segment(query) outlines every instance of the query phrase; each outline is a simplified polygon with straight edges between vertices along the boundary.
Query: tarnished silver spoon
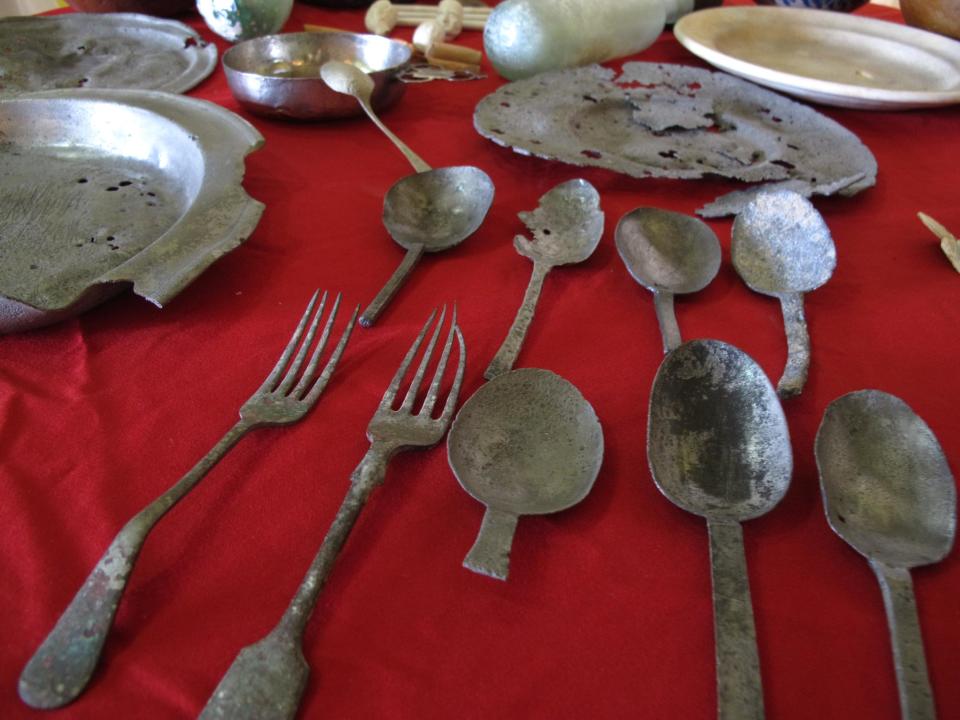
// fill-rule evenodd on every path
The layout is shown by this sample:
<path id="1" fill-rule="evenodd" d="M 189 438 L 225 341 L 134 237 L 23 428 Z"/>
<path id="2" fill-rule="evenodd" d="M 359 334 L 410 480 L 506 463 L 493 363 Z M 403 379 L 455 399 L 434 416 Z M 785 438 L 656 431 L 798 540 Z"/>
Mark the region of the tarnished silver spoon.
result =
<path id="1" fill-rule="evenodd" d="M 650 207 L 639 207 L 620 218 L 615 233 L 615 241 L 619 254 L 631 276 L 654 294 L 655 309 L 660 327 L 665 352 L 675 349 L 682 341 L 674 310 L 674 295 L 696 292 L 706 287 L 717 274 L 721 261 L 721 250 L 716 234 L 703 222 L 697 218 L 683 214 Z"/>
<path id="2" fill-rule="evenodd" d="M 899 398 L 877 390 L 863 390 L 839 397 L 827 407 L 816 438 L 815 451 L 827 521 L 836 533 L 869 561 L 882 590 L 893 648 L 902 718 L 912 720 L 933 720 L 935 707 L 928 675 L 912 583 L 910 568 L 939 562 L 951 551 L 956 531 L 956 487 L 942 449 L 929 427 Z"/>
<path id="3" fill-rule="evenodd" d="M 557 185 L 541 197 L 537 210 L 517 214 L 535 237 L 532 242 L 521 235 L 514 237 L 514 246 L 519 254 L 533 261 L 533 271 L 521 305 L 506 338 L 484 373 L 485 378 L 491 379 L 511 369 L 518 355 L 526 333 L 532 320 L 543 282 L 548 272 L 555 266 L 582 262 L 592 254 L 599 243 L 603 231 L 604 215 L 599 206 L 599 194 L 590 183 L 582 179 L 575 179 Z"/>
<path id="4" fill-rule="evenodd" d="M 360 325 L 371 327 L 425 252 L 439 252 L 457 245 L 476 231 L 482 223 L 493 201 L 494 187 L 488 175 L 478 168 L 471 166 L 448 167 L 433 169 L 384 125 L 372 110 L 370 96 L 374 86 L 372 79 L 358 67 L 331 59 L 320 68 L 321 77 L 333 91 L 353 96 L 372 120 L 402 152 L 417 173 L 396 182 L 389 190 L 384 200 L 383 223 L 394 241 L 407 250 L 405 257 L 386 283 L 360 316 Z"/>
<path id="5" fill-rule="evenodd" d="M 803 294 L 821 286 L 830 279 L 836 264 L 836 251 L 828 228 L 822 217 L 807 199 L 793 191 L 776 191 L 762 194 L 748 204 L 734 221 L 731 250 L 732 260 L 739 275 L 752 290 L 778 298 L 781 303 L 787 337 L 788 355 L 786 366 L 777 386 L 779 396 L 786 398 L 798 395 L 806 383 L 810 360 L 810 342 L 803 307 Z"/>
<path id="6" fill-rule="evenodd" d="M 598 475 L 603 455 L 603 433 L 595 412 L 589 403 L 571 383 L 550 371 L 538 369 L 520 369 L 502 374 L 479 389 L 463 406 L 452 424 L 447 442 L 449 463 L 461 486 L 471 495 L 487 505 L 479 535 L 463 563 L 468 569 L 502 580 L 507 579 L 511 546 L 519 515 L 554 513 L 576 504 L 586 496 Z"/>
<path id="7" fill-rule="evenodd" d="M 740 522 L 765 514 L 779 502 L 788 489 L 792 468 L 792 452 L 786 421 L 779 400 L 763 370 L 740 349 L 716 340 L 694 340 L 683 344 L 666 356 L 655 377 L 650 399 L 647 445 L 649 464 L 657 487 L 675 504 L 708 520 L 712 575 L 719 719 L 724 720 L 757 720 L 765 716 L 754 620 Z"/>

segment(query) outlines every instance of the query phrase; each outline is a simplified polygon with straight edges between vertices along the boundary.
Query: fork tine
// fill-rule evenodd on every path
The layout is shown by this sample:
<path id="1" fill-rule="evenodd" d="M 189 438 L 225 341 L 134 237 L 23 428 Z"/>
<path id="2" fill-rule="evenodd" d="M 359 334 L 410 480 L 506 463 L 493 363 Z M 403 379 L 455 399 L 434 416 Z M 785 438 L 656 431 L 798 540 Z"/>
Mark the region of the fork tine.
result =
<path id="1" fill-rule="evenodd" d="M 460 328 L 457 325 L 456 332 L 459 348 L 459 358 L 458 365 L 455 377 L 447 398 L 442 415 L 439 419 L 440 424 L 445 428 L 449 423 L 453 415 L 464 376 L 466 352 L 465 347 L 465 342 Z"/>
<path id="2" fill-rule="evenodd" d="M 400 411 L 409 412 L 412 408 L 432 355 L 436 345 L 437 340 L 444 322 L 446 311 L 446 305 L 441 310 L 440 316 L 430 340 L 424 352 L 419 365 L 400 408 Z"/>
<path id="3" fill-rule="evenodd" d="M 350 337 L 360 311 L 359 303 L 355 308 L 349 321 L 335 349 L 316 382 L 302 401 L 312 406 L 326 386 L 336 367 Z"/>
<path id="4" fill-rule="evenodd" d="M 439 391 L 441 381 L 451 350 L 456 326 L 457 328 L 457 308 L 454 304 L 452 315 L 450 328 L 432 381 L 430 385 L 419 414 L 424 417 L 430 417 L 433 411 Z"/>
<path id="5" fill-rule="evenodd" d="M 281 373 L 286 366 L 289 360 L 297 346 L 302 335 L 320 292 L 318 288 L 314 293 L 295 330 L 291 338 L 274 367 L 257 392 L 270 392 L 274 386 Z"/>
<path id="6" fill-rule="evenodd" d="M 334 321 L 338 312 L 342 296 L 338 292 L 329 316 L 324 326 L 320 339 L 315 348 L 313 353 L 296 386 L 290 394 L 293 398 L 300 398 L 303 394 L 304 389 L 311 384 L 317 366 L 319 362 L 319 357 L 328 341 Z M 309 341 L 313 338 L 312 334 L 302 346 L 302 354 L 309 346 Z M 317 320 L 323 312 L 317 313 Z"/>
<path id="7" fill-rule="evenodd" d="M 384 394 L 379 407 L 381 409 L 389 409 L 395 398 L 400 384 L 436 315 L 436 309 L 434 309 L 425 324 L 407 353 L 401 365 L 398 369 L 391 382 Z"/>
<path id="8" fill-rule="evenodd" d="M 326 291 L 322 295 L 319 305 L 315 311 L 313 317 L 306 335 L 300 346 L 299 350 L 287 370 L 280 384 L 274 392 L 284 395 L 289 391 L 296 379 L 305 358 L 313 341 L 320 319 L 323 314 L 328 295 Z"/>

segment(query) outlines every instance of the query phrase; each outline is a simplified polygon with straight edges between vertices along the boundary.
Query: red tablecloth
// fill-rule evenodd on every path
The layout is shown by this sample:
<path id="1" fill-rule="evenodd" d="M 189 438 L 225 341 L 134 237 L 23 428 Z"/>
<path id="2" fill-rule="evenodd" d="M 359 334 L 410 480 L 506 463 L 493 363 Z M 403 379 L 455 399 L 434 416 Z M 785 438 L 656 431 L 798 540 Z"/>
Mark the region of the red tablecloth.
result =
<path id="1" fill-rule="evenodd" d="M 650 294 L 627 276 L 611 236 L 618 217 L 638 205 L 651 205 L 689 213 L 736 183 L 644 180 L 522 157 L 481 138 L 472 128 L 472 107 L 503 81 L 492 74 L 484 81 L 414 85 L 384 119 L 431 164 L 475 164 L 490 174 L 498 191 L 487 220 L 475 236 L 453 251 L 426 258 L 374 329 L 358 329 L 319 407 L 299 425 L 249 435 L 158 527 L 145 546 L 92 684 L 80 699 L 51 718 L 179 718 L 197 715 L 239 649 L 264 635 L 279 618 L 328 527 L 367 444 L 363 431 L 405 349 L 432 306 L 457 301 L 470 355 L 463 399 L 474 393 L 520 302 L 531 268 L 510 242 L 524 228 L 516 216 L 555 184 L 580 175 L 598 187 L 607 220 L 601 246 L 588 262 L 551 273 L 518 366 L 552 369 L 576 384 L 600 415 L 607 451 L 595 489 L 579 506 L 555 516 L 522 518 L 516 535 L 510 579 L 505 584 L 462 569 L 484 509 L 460 489 L 448 468 L 445 447 L 399 455 L 358 523 L 326 587 L 305 640 L 312 671 L 302 717 L 359 718 L 706 718 L 715 715 L 712 609 L 705 524 L 664 500 L 651 481 L 645 450 L 647 401 L 662 350 Z M 367 120 L 302 125 L 261 119 L 239 110 L 220 70 L 191 93 L 237 111 L 262 131 L 267 144 L 248 158 L 245 186 L 267 209 L 251 240 L 217 263 L 162 311 L 130 293 L 59 326 L 0 339 L 0 717 L 39 717 L 16 699 L 17 675 L 124 521 L 191 467 L 234 421 L 238 408 L 264 378 L 314 287 L 341 290 L 350 304 L 367 303 L 403 256 L 379 220 L 384 192 L 411 168 Z M 744 529 L 768 715 L 777 718 L 899 718 L 894 671 L 880 592 L 867 563 L 832 533 L 824 519 L 812 447 L 825 405 L 852 389 L 878 388 L 901 396 L 929 423 L 957 471 L 960 454 L 958 351 L 960 280 L 914 213 L 921 209 L 959 231 L 960 109 L 873 113 L 821 108 L 870 146 L 880 166 L 877 186 L 853 198 L 816 199 L 839 249 L 834 279 L 806 298 L 814 361 L 805 393 L 785 405 L 796 459 L 792 487 L 781 505 Z M 723 267 L 712 286 L 677 303 L 683 337 L 715 337 L 738 345 L 778 378 L 786 351 L 779 305 L 747 289 L 729 263 L 730 219 L 710 222 L 724 247 Z M 960 560 L 957 555 L 913 575 L 939 717 L 960 718 Z M 311 22 L 360 30 L 362 13 L 297 7 L 287 29 Z M 666 33 L 640 59 L 705 66 Z M 896 11 L 870 8 L 867 14 L 897 20 Z M 460 40 L 479 47 L 479 33 L 466 33 Z"/>

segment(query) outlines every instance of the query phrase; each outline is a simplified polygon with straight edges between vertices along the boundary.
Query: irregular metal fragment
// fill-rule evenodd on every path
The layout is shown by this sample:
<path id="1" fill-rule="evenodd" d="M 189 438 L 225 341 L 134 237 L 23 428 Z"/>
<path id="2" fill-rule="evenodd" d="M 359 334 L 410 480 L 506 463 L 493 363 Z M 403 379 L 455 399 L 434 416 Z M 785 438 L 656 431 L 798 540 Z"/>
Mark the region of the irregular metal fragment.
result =
<path id="1" fill-rule="evenodd" d="M 86 14 L 76 13 L 45 17 L 14 17 L 0 20 L 0 96 L 42 90 L 78 88 L 146 89 L 178 93 L 186 92 L 211 74 L 216 67 L 217 47 L 203 40 L 195 31 L 178 21 L 131 13 Z"/>
<path id="2" fill-rule="evenodd" d="M 129 287 L 158 306 L 164 305 L 216 260 L 246 241 L 258 222 L 264 206 L 247 195 L 241 185 L 245 155 L 261 146 L 263 138 L 248 122 L 214 104 L 168 93 L 134 90 L 63 90 L 21 95 L 0 102 L 0 162 L 5 170 L 0 178 L 0 332 L 12 332 L 48 324 L 76 314 Z"/>
<path id="3" fill-rule="evenodd" d="M 584 166 L 599 166 L 636 177 L 692 179 L 716 175 L 765 185 L 722 196 L 697 211 L 701 216 L 716 217 L 738 213 L 758 192 L 775 188 L 790 189 L 803 195 L 854 194 L 876 183 L 877 160 L 855 135 L 815 110 L 732 76 L 684 66 L 636 62 L 624 64 L 619 77 L 613 70 L 597 66 L 552 72 L 505 85 L 479 102 L 473 120 L 478 133 L 519 153 Z"/>

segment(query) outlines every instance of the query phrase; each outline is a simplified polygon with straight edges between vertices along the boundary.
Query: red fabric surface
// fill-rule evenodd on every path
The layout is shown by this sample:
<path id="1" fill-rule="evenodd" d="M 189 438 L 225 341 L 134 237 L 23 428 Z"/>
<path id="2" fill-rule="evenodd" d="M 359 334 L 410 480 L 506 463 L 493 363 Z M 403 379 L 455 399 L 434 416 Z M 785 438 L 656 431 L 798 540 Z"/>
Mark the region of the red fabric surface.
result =
<path id="1" fill-rule="evenodd" d="M 475 392 L 518 307 L 532 267 L 510 243 L 523 228 L 516 215 L 558 182 L 582 176 L 598 187 L 607 219 L 603 240 L 590 261 L 551 273 L 517 366 L 549 368 L 575 383 L 597 411 L 605 432 L 605 463 L 591 495 L 561 515 L 522 518 L 515 538 L 509 582 L 490 580 L 460 567 L 480 525 L 484 507 L 461 491 L 447 465 L 445 447 L 397 455 L 344 549 L 306 634 L 305 652 L 312 669 L 301 717 L 370 718 L 707 718 L 715 715 L 712 609 L 705 523 L 664 500 L 651 481 L 645 450 L 647 401 L 662 349 L 650 294 L 629 277 L 615 251 L 612 232 L 620 215 L 642 204 L 690 213 L 736 182 L 643 180 L 523 157 L 481 138 L 472 128 L 473 105 L 503 82 L 493 74 L 484 81 L 413 85 L 384 120 L 431 164 L 475 164 L 489 173 L 498 188 L 493 207 L 477 234 L 452 252 L 426 257 L 373 330 L 358 329 L 329 388 L 312 414 L 294 427 L 256 431 L 243 440 L 188 498 L 160 523 L 145 545 L 92 683 L 77 701 L 51 718 L 179 718 L 197 715 L 239 649 L 263 636 L 277 621 L 325 533 L 367 444 L 363 431 L 406 347 L 432 306 L 457 301 L 469 356 L 463 399 Z M 190 468 L 234 422 L 238 408 L 266 375 L 314 287 L 341 290 L 350 305 L 369 301 L 403 256 L 381 225 L 382 195 L 411 168 L 367 120 L 298 125 L 261 119 L 239 110 L 219 69 L 190 95 L 217 102 L 250 120 L 267 140 L 248 160 L 245 186 L 267 209 L 250 241 L 217 263 L 162 311 L 129 293 L 58 327 L 0 338 L 0 717 L 40 717 L 15 696 L 18 673 L 123 523 Z M 899 718 L 893 663 L 879 588 L 866 562 L 831 532 L 824 518 L 812 448 L 825 405 L 841 394 L 861 388 L 880 388 L 904 398 L 937 434 L 955 471 L 960 467 L 957 364 L 960 280 L 914 213 L 922 209 L 960 233 L 957 199 L 960 109 L 873 112 L 820 108 L 865 141 L 880 163 L 877 186 L 853 198 L 816 199 L 838 246 L 838 267 L 831 282 L 806 297 L 814 359 L 806 391 L 785 405 L 796 461 L 791 489 L 779 507 L 743 528 L 769 718 Z M 707 290 L 676 302 L 683 337 L 716 337 L 742 347 L 775 379 L 782 371 L 786 350 L 779 305 L 746 289 L 729 262 L 730 219 L 711 221 L 724 249 L 723 268 Z M 931 679 L 941 719 L 960 717 L 960 560 L 957 554 L 913 574 Z M 360 30 L 362 13 L 298 6 L 286 29 L 299 30 L 305 21 Z M 640 59 L 704 66 L 666 33 Z M 869 8 L 861 13 L 896 20 L 896 11 Z M 479 47 L 479 33 L 464 33 L 460 41 Z"/>

